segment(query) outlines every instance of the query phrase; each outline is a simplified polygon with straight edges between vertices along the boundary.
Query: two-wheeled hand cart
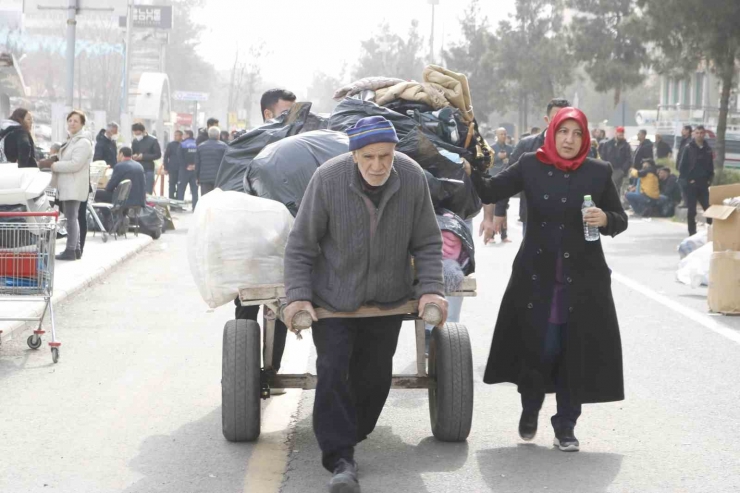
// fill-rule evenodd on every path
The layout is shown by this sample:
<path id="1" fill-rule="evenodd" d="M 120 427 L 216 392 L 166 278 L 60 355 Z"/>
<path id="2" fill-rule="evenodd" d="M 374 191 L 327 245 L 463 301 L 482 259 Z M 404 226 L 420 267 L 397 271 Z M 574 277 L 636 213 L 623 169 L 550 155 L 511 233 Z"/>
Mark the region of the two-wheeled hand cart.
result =
<path id="1" fill-rule="evenodd" d="M 393 389 L 428 389 L 431 426 L 433 435 L 441 441 L 458 442 L 467 440 L 471 427 L 473 408 L 473 369 L 471 344 L 466 326 L 458 323 L 446 323 L 440 327 L 441 313 L 436 305 L 427 305 L 423 314 L 418 314 L 418 301 L 412 300 L 394 309 L 384 310 L 371 306 L 365 306 L 352 313 L 337 313 L 318 308 L 316 312 L 319 319 L 332 318 L 362 318 L 404 314 L 407 320 L 415 320 L 417 372 L 412 375 L 393 375 L 392 385 Z M 282 317 L 284 306 L 284 289 L 281 284 L 240 290 L 239 297 L 242 306 L 264 305 L 270 309 L 265 317 L 262 330 L 257 322 L 250 320 L 233 320 L 226 323 L 223 335 L 222 384 L 222 430 L 225 438 L 233 442 L 254 441 L 260 436 L 261 400 L 270 398 L 270 388 L 316 389 L 317 377 L 312 374 L 277 374 L 273 367 L 275 316 Z M 459 292 L 448 293 L 448 296 L 472 297 L 476 295 L 476 280 L 470 277 L 465 279 Z M 312 325 L 311 315 L 306 312 L 298 312 L 293 319 L 293 328 L 306 329 Z M 425 323 L 435 326 L 432 333 L 427 364 L 425 344 Z"/>
<path id="2" fill-rule="evenodd" d="M 53 363 L 58 363 L 61 343 L 56 340 L 53 306 L 52 303 L 57 225 L 59 212 L 0 212 L 0 301 L 45 303 L 43 311 L 39 317 L 0 317 L 0 321 L 13 321 L 38 322 L 38 327 L 27 339 L 28 346 L 32 349 L 40 349 L 42 342 L 41 337 L 44 333 L 43 322 L 48 310 L 51 321 L 51 351 Z"/>

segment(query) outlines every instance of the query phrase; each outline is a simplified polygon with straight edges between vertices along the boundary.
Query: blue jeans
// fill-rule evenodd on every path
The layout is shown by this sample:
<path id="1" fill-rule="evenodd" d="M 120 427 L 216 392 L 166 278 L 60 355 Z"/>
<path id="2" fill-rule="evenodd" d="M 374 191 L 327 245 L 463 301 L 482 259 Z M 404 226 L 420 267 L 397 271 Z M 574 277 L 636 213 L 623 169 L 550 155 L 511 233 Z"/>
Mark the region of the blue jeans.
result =
<path id="1" fill-rule="evenodd" d="M 557 414 L 551 418 L 553 429 L 574 428 L 581 413 L 581 404 L 572 401 L 568 389 L 567 374 L 565 370 L 565 345 L 567 325 L 559 325 L 549 323 L 545 337 L 543 358 L 544 363 L 552 369 L 556 386 Z M 521 398 L 523 410 L 529 413 L 538 413 L 544 401 L 545 394 L 528 394 L 522 393 Z"/>
<path id="2" fill-rule="evenodd" d="M 653 199 L 639 192 L 628 192 L 626 195 L 627 200 L 635 213 L 642 216 L 653 203 Z"/>

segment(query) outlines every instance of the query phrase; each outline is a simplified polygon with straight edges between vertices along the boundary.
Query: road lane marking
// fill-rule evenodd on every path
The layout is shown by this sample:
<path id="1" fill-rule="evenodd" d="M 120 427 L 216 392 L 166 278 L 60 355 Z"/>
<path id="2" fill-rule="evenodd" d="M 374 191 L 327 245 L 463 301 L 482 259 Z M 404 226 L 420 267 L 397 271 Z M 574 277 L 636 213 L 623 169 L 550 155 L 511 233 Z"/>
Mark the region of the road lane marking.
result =
<path id="1" fill-rule="evenodd" d="M 710 330 L 736 343 L 740 344 L 740 333 L 721 324 L 709 316 L 687 307 L 675 301 L 664 295 L 658 293 L 652 289 L 637 282 L 623 275 L 613 272 L 612 279 L 617 281 L 629 288 L 640 293 L 657 302 Z"/>

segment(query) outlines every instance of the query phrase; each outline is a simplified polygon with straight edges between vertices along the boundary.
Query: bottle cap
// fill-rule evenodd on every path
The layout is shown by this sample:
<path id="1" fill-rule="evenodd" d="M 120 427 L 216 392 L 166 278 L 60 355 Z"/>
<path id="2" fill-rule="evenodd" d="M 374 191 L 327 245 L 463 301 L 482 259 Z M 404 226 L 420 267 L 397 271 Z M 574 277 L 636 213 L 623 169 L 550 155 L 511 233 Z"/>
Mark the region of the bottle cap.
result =
<path id="1" fill-rule="evenodd" d="M 584 198 L 585 201 L 591 201 L 592 199 L 591 195 L 585 195 Z"/>

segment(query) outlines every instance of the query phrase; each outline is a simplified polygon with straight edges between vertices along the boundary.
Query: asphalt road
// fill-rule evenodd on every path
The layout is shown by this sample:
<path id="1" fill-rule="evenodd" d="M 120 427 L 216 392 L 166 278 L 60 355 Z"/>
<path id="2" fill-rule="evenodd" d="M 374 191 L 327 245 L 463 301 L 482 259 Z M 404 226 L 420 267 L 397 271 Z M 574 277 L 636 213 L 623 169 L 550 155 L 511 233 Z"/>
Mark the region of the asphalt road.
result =
<path id="1" fill-rule="evenodd" d="M 319 453 L 311 428 L 312 392 L 293 391 L 264 403 L 262 436 L 256 444 L 231 444 L 222 439 L 220 414 L 221 328 L 233 314 L 231 306 L 208 311 L 191 279 L 185 254 L 186 215 L 177 234 L 168 234 L 102 281 L 57 307 L 57 331 L 63 343 L 61 362 L 52 366 L 47 349 L 37 352 L 26 348 L 24 335 L 0 347 L 0 492 L 159 492 L 174 493 L 207 492 L 324 492 L 330 475 L 321 468 Z M 627 399 L 621 403 L 587 405 L 576 430 L 583 451 L 569 455 L 551 448 L 552 434 L 547 417 L 554 413 L 554 397 L 548 397 L 540 420 L 540 433 L 531 445 L 518 438 L 519 397 L 514 386 L 487 386 L 481 382 L 496 315 L 521 234 L 516 224 L 511 225 L 512 244 L 478 247 L 478 298 L 465 300 L 462 317 L 472 336 L 476 385 L 473 431 L 464 444 L 439 443 L 431 437 L 427 397 L 425 391 L 393 391 L 375 432 L 357 450 L 363 492 L 372 492 L 729 492 L 740 491 L 739 399 L 740 319 L 706 315 L 705 291 L 675 283 L 676 246 L 686 227 L 661 221 L 633 221 L 623 237 L 604 240 L 622 330 Z M 285 357 L 289 373 L 314 370 L 310 336 L 299 342 L 290 335 Z M 410 325 L 402 332 L 395 372 L 413 372 L 413 331 Z"/>

